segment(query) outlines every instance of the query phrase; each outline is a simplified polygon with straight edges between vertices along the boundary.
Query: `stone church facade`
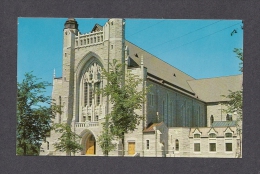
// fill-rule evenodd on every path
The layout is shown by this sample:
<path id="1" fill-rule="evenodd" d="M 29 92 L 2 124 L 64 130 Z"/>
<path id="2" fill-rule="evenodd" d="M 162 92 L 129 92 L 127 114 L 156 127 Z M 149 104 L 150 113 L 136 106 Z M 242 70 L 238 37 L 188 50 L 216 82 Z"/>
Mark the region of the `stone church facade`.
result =
<path id="1" fill-rule="evenodd" d="M 96 141 L 102 130 L 102 122 L 104 122 L 105 115 L 111 111 L 111 104 L 107 98 L 95 93 L 95 89 L 101 88 L 107 84 L 106 80 L 101 78 L 101 69 L 109 69 L 109 62 L 116 58 L 118 62 L 126 64 L 125 70 L 140 77 L 142 81 L 138 88 L 142 90 L 150 85 L 150 89 L 146 100 L 141 109 L 136 112 L 145 118 L 137 127 L 135 131 L 125 135 L 125 156 L 158 157 L 224 157 L 235 158 L 241 151 L 241 137 L 238 135 L 236 127 L 236 113 L 225 114 L 221 111 L 226 107 L 222 104 L 226 99 L 220 96 L 228 94 L 229 90 L 236 91 L 241 90 L 242 86 L 242 75 L 204 79 L 195 79 L 147 52 L 125 39 L 125 19 L 110 19 L 102 26 L 96 24 L 90 32 L 85 34 L 81 34 L 78 29 L 78 24 L 76 20 L 70 18 L 65 23 L 63 33 L 63 64 L 62 77 L 54 77 L 53 82 L 53 89 L 52 96 L 58 105 L 62 105 L 62 114 L 57 114 L 54 123 L 66 123 L 71 124 L 72 130 L 82 137 L 80 142 L 84 150 L 74 155 L 83 156 L 102 156 L 103 154 L 101 149 Z M 42 145 L 41 150 L 41 155 L 65 155 L 67 154 L 55 150 L 53 145 L 61 135 L 52 130 L 50 135 Z M 119 141 L 115 140 L 116 148 L 108 154 L 111 156 L 122 156 L 122 151 Z"/>

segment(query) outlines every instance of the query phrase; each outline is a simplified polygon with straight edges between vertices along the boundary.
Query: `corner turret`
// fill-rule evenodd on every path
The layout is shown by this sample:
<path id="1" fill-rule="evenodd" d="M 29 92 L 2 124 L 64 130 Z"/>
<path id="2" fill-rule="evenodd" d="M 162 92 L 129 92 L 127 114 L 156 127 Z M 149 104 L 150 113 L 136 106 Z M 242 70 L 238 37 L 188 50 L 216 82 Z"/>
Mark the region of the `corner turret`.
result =
<path id="1" fill-rule="evenodd" d="M 77 21 L 73 18 L 67 18 L 69 19 L 65 22 L 64 27 L 64 29 L 74 29 L 78 30 L 78 25 Z"/>

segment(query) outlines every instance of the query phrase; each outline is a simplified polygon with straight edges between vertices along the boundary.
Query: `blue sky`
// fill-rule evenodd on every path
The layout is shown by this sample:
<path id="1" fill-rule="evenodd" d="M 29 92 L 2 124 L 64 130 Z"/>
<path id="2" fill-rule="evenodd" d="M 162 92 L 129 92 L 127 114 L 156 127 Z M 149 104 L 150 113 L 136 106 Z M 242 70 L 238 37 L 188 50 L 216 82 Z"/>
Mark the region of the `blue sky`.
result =
<path id="1" fill-rule="evenodd" d="M 243 48 L 243 31 L 241 28 L 242 20 L 181 20 L 159 19 L 126 19 L 126 29 L 125 27 L 126 40 L 131 42 L 161 59 L 193 77 L 197 79 L 233 75 L 240 74 L 239 69 L 239 61 L 233 51 L 234 48 Z M 52 82 L 54 68 L 56 72 L 56 77 L 62 76 L 62 59 L 63 29 L 66 18 L 18 18 L 18 60 L 17 79 L 20 83 L 24 76 L 25 72 L 33 71 L 33 74 L 45 81 Z M 96 23 L 103 25 L 109 19 L 82 19 L 76 18 L 79 25 L 79 29 L 81 33 L 86 33 L 90 31 Z M 51 87 L 46 90 L 46 95 L 51 95 Z M 235 29 L 238 32 L 231 36 L 231 32 Z"/>

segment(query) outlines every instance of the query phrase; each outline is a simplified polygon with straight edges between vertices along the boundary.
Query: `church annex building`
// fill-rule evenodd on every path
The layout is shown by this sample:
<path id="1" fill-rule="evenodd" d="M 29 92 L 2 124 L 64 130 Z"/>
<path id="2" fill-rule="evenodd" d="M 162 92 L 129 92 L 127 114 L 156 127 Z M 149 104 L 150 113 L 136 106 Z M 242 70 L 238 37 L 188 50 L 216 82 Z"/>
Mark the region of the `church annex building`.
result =
<path id="1" fill-rule="evenodd" d="M 143 115 L 145 119 L 138 125 L 136 130 L 125 135 L 125 156 L 156 157 L 208 157 L 235 158 L 242 154 L 242 137 L 238 134 L 236 126 L 237 113 L 222 113 L 225 106 L 221 103 L 226 101 L 227 99 L 221 96 L 229 94 L 229 90 L 234 91 L 238 91 L 242 89 L 242 75 L 227 76 L 223 77 L 200 79 L 195 79 L 142 49 L 125 39 L 125 19 L 110 19 L 102 26 L 96 24 L 90 32 L 85 34 L 81 34 L 78 29 L 78 24 L 75 19 L 69 18 L 65 23 L 63 33 L 63 50 L 62 77 L 54 77 L 53 84 L 52 98 L 62 106 L 62 114 L 57 114 L 54 123 L 67 123 L 71 124 L 72 128 L 81 138 L 80 142 L 83 148 L 82 152 L 74 154 L 77 156 L 103 156 L 102 150 L 96 141 L 102 130 L 102 124 L 105 120 L 105 115 L 111 111 L 111 105 L 106 97 L 94 93 L 95 88 L 101 88 L 106 85 L 106 81 L 101 78 L 101 68 L 108 69 L 108 63 L 115 59 L 127 65 L 127 71 L 139 76 L 142 80 L 142 84 L 139 86 L 140 90 L 145 88 L 151 86 L 145 103 L 143 104 L 142 109 L 137 111 L 137 114 Z M 50 135 L 41 146 L 41 155 L 59 156 L 66 155 L 66 152 L 55 151 L 53 145 L 61 135 L 52 130 Z M 121 156 L 122 149 L 119 141 L 114 141 L 116 148 L 108 154 L 110 156 Z"/>

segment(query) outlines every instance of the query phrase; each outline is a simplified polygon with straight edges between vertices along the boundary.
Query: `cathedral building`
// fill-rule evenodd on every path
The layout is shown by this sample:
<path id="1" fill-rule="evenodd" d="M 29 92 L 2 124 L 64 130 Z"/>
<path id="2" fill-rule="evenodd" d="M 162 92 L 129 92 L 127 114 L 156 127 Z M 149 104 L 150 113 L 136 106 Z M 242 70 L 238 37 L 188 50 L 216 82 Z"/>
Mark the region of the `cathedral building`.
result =
<path id="1" fill-rule="evenodd" d="M 97 139 L 103 129 L 102 124 L 105 120 L 105 115 L 111 112 L 112 106 L 107 97 L 96 94 L 94 91 L 105 86 L 107 82 L 101 76 L 101 72 L 103 68 L 108 70 L 110 62 L 114 59 L 121 63 L 127 64 L 125 70 L 135 75 L 139 76 L 142 80 L 142 84 L 138 88 L 142 90 L 149 86 L 150 90 L 146 97 L 147 99 L 140 110 L 135 112 L 144 118 L 135 131 L 125 135 L 124 142 L 125 156 L 156 157 L 219 157 L 236 158 L 241 151 L 242 144 L 241 137 L 237 130 L 237 113 L 227 113 L 222 112 L 225 107 L 222 103 L 228 100 L 222 96 L 229 94 L 229 90 L 234 91 L 242 90 L 242 75 L 202 79 L 195 79 L 189 75 L 172 66 L 125 39 L 125 19 L 110 19 L 102 26 L 96 24 L 90 32 L 83 34 L 78 31 L 78 24 L 75 19 L 69 18 L 65 23 L 63 33 L 63 60 L 62 77 L 54 77 L 53 84 L 52 98 L 55 100 L 57 104 L 62 106 L 62 113 L 56 116 L 53 123 L 67 123 L 71 125 L 74 132 L 81 136 L 80 143 L 84 150 L 74 155 L 81 156 L 103 156 L 102 150 L 97 143 Z M 42 145 L 41 150 L 41 155 L 66 155 L 66 152 L 55 151 L 53 145 L 58 139 L 61 134 L 51 131 L 50 135 Z M 113 140 L 117 147 L 109 153 L 109 156 L 122 156 L 122 147 L 119 141 Z"/>

